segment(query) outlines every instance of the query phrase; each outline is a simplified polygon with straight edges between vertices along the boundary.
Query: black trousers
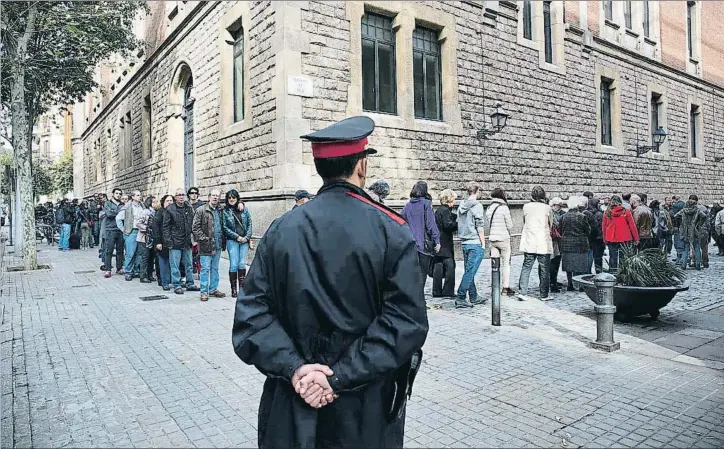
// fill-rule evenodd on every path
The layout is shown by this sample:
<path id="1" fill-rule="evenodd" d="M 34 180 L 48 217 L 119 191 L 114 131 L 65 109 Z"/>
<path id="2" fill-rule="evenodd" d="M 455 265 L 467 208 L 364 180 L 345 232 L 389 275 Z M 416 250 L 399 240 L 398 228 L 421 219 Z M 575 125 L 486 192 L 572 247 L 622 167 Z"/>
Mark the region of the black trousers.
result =
<path id="1" fill-rule="evenodd" d="M 124 266 L 124 251 L 125 245 L 122 231 L 118 230 L 111 230 L 106 232 L 105 245 L 106 245 L 105 252 L 105 257 L 104 264 L 108 272 L 111 270 L 111 265 L 114 248 L 116 252 L 116 270 L 121 270 Z"/>
<path id="2" fill-rule="evenodd" d="M 550 285 L 552 287 L 557 287 L 561 285 L 557 280 L 560 267 L 561 263 L 561 255 L 551 258 L 549 271 Z"/>
<path id="3" fill-rule="evenodd" d="M 146 279 L 153 277 L 154 272 L 155 258 L 155 248 L 147 248 L 145 244 L 140 241 L 136 250 L 140 252 L 140 266 L 139 270 L 141 278 Z"/>
<path id="4" fill-rule="evenodd" d="M 603 267 L 603 258 L 605 250 L 605 245 L 602 240 L 597 240 L 591 243 L 591 248 L 593 252 L 593 255 L 595 271 L 598 274 L 602 273 Z"/>
<path id="5" fill-rule="evenodd" d="M 455 278 L 455 262 L 453 258 L 434 257 L 433 262 L 433 282 L 432 293 L 433 297 L 450 297 L 454 296 Z"/>
<path id="6" fill-rule="evenodd" d="M 423 279 L 425 282 L 430 272 L 433 256 L 422 253 L 418 251 L 418 259 L 423 277 Z"/>

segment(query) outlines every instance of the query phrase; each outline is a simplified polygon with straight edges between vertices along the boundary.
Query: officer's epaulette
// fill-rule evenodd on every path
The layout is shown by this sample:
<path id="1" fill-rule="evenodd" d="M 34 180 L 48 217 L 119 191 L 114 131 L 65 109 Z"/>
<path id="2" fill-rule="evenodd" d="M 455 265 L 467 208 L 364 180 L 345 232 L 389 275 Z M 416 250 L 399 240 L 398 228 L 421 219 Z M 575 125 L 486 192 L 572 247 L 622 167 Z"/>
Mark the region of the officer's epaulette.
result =
<path id="1" fill-rule="evenodd" d="M 381 204 L 375 202 L 363 196 L 353 192 L 347 191 L 346 193 L 351 196 L 361 201 L 366 203 L 379 210 L 387 215 L 399 224 L 402 225 L 407 224 L 404 218 L 396 212 L 389 208 Z"/>

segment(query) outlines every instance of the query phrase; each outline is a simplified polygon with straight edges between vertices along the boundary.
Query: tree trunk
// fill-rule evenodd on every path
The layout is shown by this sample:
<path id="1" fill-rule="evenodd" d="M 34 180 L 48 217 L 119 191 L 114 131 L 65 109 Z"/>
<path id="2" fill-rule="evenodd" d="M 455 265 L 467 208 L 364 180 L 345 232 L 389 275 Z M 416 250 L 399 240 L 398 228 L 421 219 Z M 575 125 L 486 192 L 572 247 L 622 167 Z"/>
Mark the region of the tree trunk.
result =
<path id="1" fill-rule="evenodd" d="M 25 68 L 28 44 L 35 30 L 36 14 L 36 5 L 32 4 L 29 11 L 25 31 L 22 36 L 18 39 L 16 64 L 12 66 L 11 90 L 12 134 L 16 165 L 17 189 L 16 193 L 20 204 L 21 214 L 20 220 L 16 220 L 17 225 L 22 228 L 22 238 L 16 242 L 16 249 L 22 241 L 22 253 L 26 270 L 32 270 L 37 269 L 37 259 L 31 163 L 32 149 L 29 143 L 32 132 L 29 125 L 35 120 L 29 120 L 24 88 L 25 74 Z"/>

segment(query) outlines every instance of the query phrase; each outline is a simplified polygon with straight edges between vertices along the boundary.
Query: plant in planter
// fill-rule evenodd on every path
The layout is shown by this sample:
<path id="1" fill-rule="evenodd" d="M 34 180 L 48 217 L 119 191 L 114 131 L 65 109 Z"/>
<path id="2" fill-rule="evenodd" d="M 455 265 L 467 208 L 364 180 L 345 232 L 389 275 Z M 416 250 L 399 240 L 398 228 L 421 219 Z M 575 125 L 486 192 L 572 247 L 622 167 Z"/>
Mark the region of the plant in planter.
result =
<path id="1" fill-rule="evenodd" d="M 624 259 L 619 263 L 618 271 L 616 275 L 619 283 L 626 286 L 647 287 L 670 287 L 681 285 L 686 279 L 685 271 L 678 266 L 671 262 L 663 252 L 657 249 L 648 249 L 637 252 L 633 246 L 625 246 L 623 250 Z"/>
<path id="2" fill-rule="evenodd" d="M 618 283 L 614 288 L 614 304 L 617 308 L 616 319 L 622 321 L 628 321 L 633 317 L 648 314 L 655 320 L 660 314 L 659 310 L 667 305 L 677 293 L 689 290 L 689 285 L 685 281 L 685 272 L 679 267 L 669 261 L 664 253 L 656 249 L 649 249 L 636 252 L 635 248 L 630 246 L 622 248 L 623 254 L 616 275 Z M 588 297 L 594 302 L 598 301 L 597 293 L 592 275 L 584 275 L 573 278 L 582 285 Z"/>

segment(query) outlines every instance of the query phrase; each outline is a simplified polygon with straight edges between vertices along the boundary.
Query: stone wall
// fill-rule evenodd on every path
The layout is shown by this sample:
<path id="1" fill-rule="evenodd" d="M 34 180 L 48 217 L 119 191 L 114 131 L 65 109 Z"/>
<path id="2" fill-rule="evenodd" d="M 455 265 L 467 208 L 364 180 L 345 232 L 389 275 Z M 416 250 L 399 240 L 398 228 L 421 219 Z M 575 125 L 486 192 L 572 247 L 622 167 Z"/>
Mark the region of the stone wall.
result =
<path id="1" fill-rule="evenodd" d="M 184 185 L 169 179 L 170 165 L 183 157 L 183 148 L 179 148 L 178 129 L 174 129 L 176 139 L 172 141 L 168 137 L 169 122 L 179 118 L 178 103 L 183 91 L 177 84 L 184 65 L 190 68 L 194 85 L 195 181 L 205 192 L 214 187 L 231 184 L 241 191 L 258 191 L 272 188 L 272 170 L 275 160 L 274 147 L 271 138 L 271 124 L 275 118 L 274 98 L 271 94 L 271 75 L 275 62 L 268 43 L 274 30 L 274 17 L 270 2 L 252 2 L 252 25 L 247 50 L 250 54 L 250 75 L 252 98 L 253 128 L 219 139 L 219 100 L 221 95 L 232 95 L 220 90 L 219 25 L 225 12 L 235 2 L 210 2 L 193 11 L 179 27 L 158 49 L 122 90 L 83 132 L 84 172 L 84 194 L 109 191 L 115 185 L 125 190 L 139 189 L 145 193 L 160 195 Z M 133 139 L 133 166 L 123 169 L 119 168 L 119 120 L 129 109 L 132 113 Z M 150 93 L 152 100 L 152 157 L 145 160 L 142 154 L 142 120 L 143 98 Z M 98 183 L 93 175 L 93 146 L 99 137 L 101 142 L 102 173 Z"/>
<path id="2" fill-rule="evenodd" d="M 370 141 L 381 153 L 370 159 L 369 179 L 386 178 L 392 185 L 390 200 L 404 200 L 415 180 L 428 180 L 434 197 L 445 187 L 461 192 L 469 181 L 480 182 L 486 192 L 501 185 L 513 200 L 527 200 L 533 186 L 542 185 L 551 196 L 579 195 L 587 189 L 604 196 L 625 191 L 647 192 L 650 198 L 697 192 L 706 203 L 724 199 L 724 170 L 715 157 L 724 157 L 724 95 L 720 87 L 614 44 L 598 34 L 598 4 L 582 9 L 567 0 L 560 42 L 563 57 L 555 67 L 541 63 L 540 49 L 519 43 L 517 3 L 506 1 L 417 2 L 269 1 L 265 2 L 208 2 L 194 7 L 99 115 L 90 122 L 75 152 L 85 195 L 117 186 L 161 195 L 178 186 L 183 166 L 180 99 L 185 65 L 194 77 L 196 181 L 204 196 L 211 187 L 234 188 L 242 191 L 256 217 L 254 234 L 261 235 L 273 218 L 292 206 L 291 197 L 296 188 L 316 189 L 322 182 L 314 173 L 310 145 L 299 141 L 298 136 L 349 116 L 360 101 L 359 75 L 354 69 L 361 47 L 349 20 L 366 7 L 391 8 L 401 14 L 395 25 L 408 34 L 418 19 L 445 27 L 444 52 L 455 51 L 451 76 L 443 80 L 444 95 L 454 94 L 454 107 L 446 104 L 444 122 L 419 121 L 413 118 L 371 114 L 378 125 Z M 229 11 L 242 3 L 249 10 L 248 63 L 252 124 L 229 133 L 222 119 L 222 99 L 233 95 L 222 80 L 221 27 Z M 597 149 L 597 75 L 615 73 L 620 99 L 620 146 L 613 150 Z M 660 154 L 634 155 L 635 143 L 649 144 L 649 97 L 652 89 L 665 95 L 667 139 Z M 690 159 L 688 147 L 688 107 L 692 102 L 702 106 L 704 158 Z M 120 170 L 118 140 L 120 116 L 130 109 L 133 117 L 133 167 Z M 505 130 L 482 142 L 475 137 L 480 126 L 488 123 L 496 101 L 501 101 L 511 117 Z M 145 161 L 142 156 L 142 98 L 150 92 L 153 102 L 153 156 Z M 286 86 L 289 76 L 307 75 L 313 83 L 313 96 L 291 94 Z M 101 181 L 94 182 L 92 147 L 101 138 Z M 708 39 L 702 48 L 717 55 Z M 714 66 L 703 60 L 704 75 Z M 669 17 L 660 26 L 671 26 Z M 483 51 L 486 63 L 483 83 Z"/>
<path id="3" fill-rule="evenodd" d="M 602 195 L 631 191 L 647 192 L 652 198 L 697 192 L 707 203 L 724 196 L 724 172 L 712 160 L 723 151 L 722 90 L 643 58 L 598 38 L 584 46 L 584 31 L 570 23 L 565 34 L 565 74 L 540 69 L 538 51 L 516 44 L 517 12 L 514 2 L 498 2 L 498 14 L 488 18 L 479 2 L 425 2 L 428 6 L 456 16 L 458 48 L 457 76 L 463 133 L 438 133 L 379 126 L 370 142 L 382 153 L 372 159 L 370 177 L 391 181 L 392 199 L 405 198 L 413 183 L 420 179 L 427 180 L 435 193 L 449 187 L 460 192 L 468 181 L 480 182 L 486 191 L 500 185 L 508 191 L 511 198 L 526 199 L 532 187 L 540 184 L 552 195 L 565 197 L 590 190 Z M 315 98 L 304 99 L 304 114 L 314 130 L 344 117 L 350 78 L 348 74 L 350 63 L 360 43 L 351 41 L 346 11 L 354 2 L 310 2 L 303 14 L 303 27 L 310 37 L 310 53 L 303 58 L 305 74 L 315 77 Z M 615 152 L 596 152 L 596 67 L 618 71 L 620 80 L 622 146 Z M 668 101 L 668 154 L 637 157 L 633 149 L 636 143 L 650 144 L 647 89 L 650 84 L 662 87 Z M 694 96 L 704 109 L 704 161 L 690 160 L 688 149 L 688 100 Z M 475 139 L 475 130 L 493 111 L 494 100 L 501 100 L 511 116 L 504 131 L 482 144 Z M 485 94 L 482 87 L 480 30 L 486 54 Z M 486 98 L 486 109 L 482 108 L 483 94 Z"/>

